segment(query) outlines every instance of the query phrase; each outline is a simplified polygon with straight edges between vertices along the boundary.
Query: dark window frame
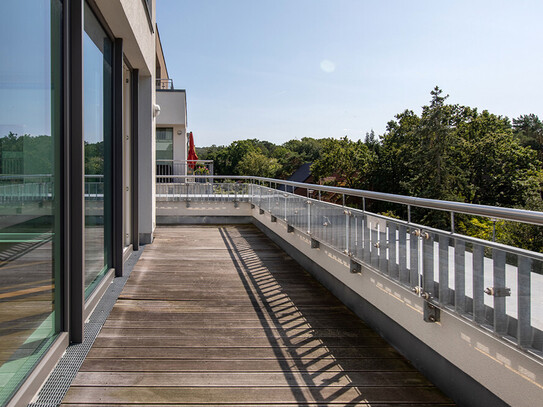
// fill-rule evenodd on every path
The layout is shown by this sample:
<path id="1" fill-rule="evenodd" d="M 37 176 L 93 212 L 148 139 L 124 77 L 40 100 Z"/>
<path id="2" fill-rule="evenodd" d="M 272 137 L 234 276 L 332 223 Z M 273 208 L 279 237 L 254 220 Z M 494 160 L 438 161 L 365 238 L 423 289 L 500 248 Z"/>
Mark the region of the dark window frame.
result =
<path id="1" fill-rule="evenodd" d="M 142 0 L 142 3 L 145 10 L 151 33 L 154 33 L 154 28 L 152 22 L 152 0 Z"/>

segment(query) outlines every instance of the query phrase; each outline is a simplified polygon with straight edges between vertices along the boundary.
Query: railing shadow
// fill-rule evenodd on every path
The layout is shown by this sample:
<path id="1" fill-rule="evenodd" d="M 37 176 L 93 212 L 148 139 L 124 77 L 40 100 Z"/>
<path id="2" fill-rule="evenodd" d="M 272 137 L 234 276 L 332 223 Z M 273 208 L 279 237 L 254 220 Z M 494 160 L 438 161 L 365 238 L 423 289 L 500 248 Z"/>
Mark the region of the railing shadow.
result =
<path id="1" fill-rule="evenodd" d="M 248 294 L 284 375 L 296 400 L 300 403 L 315 402 L 325 406 L 329 403 L 348 405 L 370 405 L 369 399 L 386 399 L 390 402 L 405 401 L 405 397 L 412 397 L 411 402 L 436 402 L 436 395 L 433 386 L 375 332 L 369 328 L 282 251 L 266 239 L 267 248 L 255 248 L 255 231 L 245 231 L 241 228 L 221 227 L 219 231 L 232 259 L 241 280 Z M 440 402 L 448 402 L 442 395 Z M 406 396 L 406 387 L 411 394 Z"/>

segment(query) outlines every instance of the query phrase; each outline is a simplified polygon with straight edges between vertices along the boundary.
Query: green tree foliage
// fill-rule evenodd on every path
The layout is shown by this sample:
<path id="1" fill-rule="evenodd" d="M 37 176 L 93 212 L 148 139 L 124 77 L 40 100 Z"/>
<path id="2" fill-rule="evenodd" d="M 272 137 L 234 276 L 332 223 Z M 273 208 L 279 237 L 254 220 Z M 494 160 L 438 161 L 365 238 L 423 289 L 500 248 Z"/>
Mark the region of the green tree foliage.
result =
<path id="1" fill-rule="evenodd" d="M 275 177 L 283 178 L 287 178 L 304 163 L 311 162 L 319 156 L 321 148 L 321 140 L 317 140 L 310 138 L 304 138 L 301 140 L 292 140 L 282 145 L 276 145 L 270 142 L 253 139 L 236 141 L 227 146 L 219 146 L 213 145 L 209 147 L 201 147 L 197 149 L 200 159 L 214 160 L 214 170 L 216 174 L 229 175 L 241 175 L 239 164 L 249 154 L 254 153 L 258 153 L 264 156 L 276 160 L 267 160 L 273 167 L 272 171 L 265 171 L 268 173 L 273 173 Z M 251 156 L 254 160 L 254 154 Z"/>
<path id="2" fill-rule="evenodd" d="M 321 154 L 322 149 L 326 139 L 316 139 L 308 137 L 305 137 L 300 140 L 296 139 L 288 141 L 283 144 L 283 147 L 293 152 L 297 153 L 303 162 L 304 163 L 313 162 L 319 158 Z"/>
<path id="3" fill-rule="evenodd" d="M 403 181 L 410 195 L 446 200 L 462 200 L 458 193 L 461 189 L 462 175 L 461 161 L 458 157 L 459 150 L 462 146 L 462 142 L 454 128 L 463 112 L 463 108 L 456 105 L 446 105 L 445 101 L 448 96 L 441 96 L 442 92 L 437 86 L 431 93 L 432 99 L 429 106 L 424 106 L 420 120 L 412 134 L 410 154 L 406 161 L 411 170 L 409 179 Z"/>
<path id="4" fill-rule="evenodd" d="M 270 158 L 258 151 L 251 150 L 239 162 L 236 168 L 236 172 L 240 175 L 260 176 L 261 177 L 273 178 L 281 171 L 281 166 L 276 158 Z"/>
<path id="5" fill-rule="evenodd" d="M 322 147 L 321 156 L 311 165 L 311 170 L 316 179 L 323 179 L 327 177 L 332 177 L 332 183 L 339 185 L 344 185 L 350 188 L 361 188 L 366 184 L 369 178 L 370 169 L 375 158 L 375 154 L 361 141 L 356 141 L 349 140 L 346 136 L 338 140 L 330 138 L 325 140 Z"/>
<path id="6" fill-rule="evenodd" d="M 416 136 L 416 130 L 421 119 L 411 110 L 406 110 L 395 116 L 395 120 L 389 121 L 385 134 L 381 137 L 381 145 L 377 159 L 377 163 L 373 172 L 372 183 L 372 188 L 377 191 L 405 195 L 410 194 L 407 188 L 407 184 L 417 169 L 411 167 L 409 164 L 412 159 Z"/>
<path id="7" fill-rule="evenodd" d="M 380 191 L 437 199 L 460 201 L 480 204 L 510 206 L 523 205 L 527 197 L 534 188 L 538 188 L 535 178 L 538 163 L 532 149 L 524 147 L 516 140 L 511 124 L 507 118 L 484 111 L 479 114 L 476 109 L 463 106 L 445 104 L 447 96 L 442 96 L 442 91 L 436 87 L 432 92 L 430 105 L 424 106 L 420 117 L 408 110 L 396 116 L 396 120 L 389 122 L 380 147 L 373 185 Z"/>
<path id="8" fill-rule="evenodd" d="M 471 193 L 468 197 L 470 203 L 503 206 L 523 206 L 529 196 L 537 186 L 536 178 L 535 155 L 533 150 L 523 147 L 515 140 L 510 129 L 503 132 L 489 132 L 483 137 L 478 138 L 469 143 L 466 166 L 471 171 L 467 171 Z"/>
<path id="9" fill-rule="evenodd" d="M 526 144 L 526 148 L 520 144 L 519 129 L 516 134 L 508 118 L 464 106 L 447 104 L 447 96 L 443 96 L 441 89 L 435 87 L 432 92 L 430 104 L 423 107 L 421 117 L 409 110 L 397 115 L 393 121 L 389 122 L 385 133 L 381 138 L 381 145 L 374 150 L 378 156 L 371 183 L 371 189 L 391 193 L 480 204 L 515 207 L 525 207 L 529 197 L 540 196 L 541 186 L 537 178 L 537 168 L 541 168 L 533 149 Z M 425 211 L 414 211 L 415 220 L 430 226 L 445 228 L 450 227 L 448 215 Z M 471 235 L 488 234 L 488 225 L 483 225 L 484 221 L 471 219 L 458 215 L 460 229 Z M 524 118 L 523 124 L 528 121 L 530 129 L 537 128 L 538 117 Z M 388 205 L 378 204 L 379 209 L 388 210 Z M 366 137 L 366 143 L 371 144 L 371 137 Z"/>
<path id="10" fill-rule="evenodd" d="M 85 162 L 85 174 L 104 174 L 104 145 L 103 141 L 95 143 L 91 143 L 85 142 L 84 146 Z"/>
<path id="11" fill-rule="evenodd" d="M 0 138 L 0 172 L 3 174 L 51 174 L 53 171 L 52 166 L 54 161 L 52 137 L 46 135 L 32 136 L 27 134 L 20 136 L 11 132 L 4 137 Z"/>
<path id="12" fill-rule="evenodd" d="M 209 154 L 206 159 L 214 160 L 214 170 L 216 174 L 227 175 L 239 175 L 237 171 L 237 166 L 244 157 L 244 156 L 250 152 L 255 152 L 259 151 L 255 146 L 252 140 L 242 140 L 238 141 L 235 141 L 226 147 L 219 148 Z"/>
<path id="13" fill-rule="evenodd" d="M 522 115 L 518 118 L 513 120 L 513 124 L 514 134 L 522 145 L 532 148 L 537 154 L 539 161 L 543 163 L 543 123 L 536 114 L 530 114 L 528 115 Z"/>

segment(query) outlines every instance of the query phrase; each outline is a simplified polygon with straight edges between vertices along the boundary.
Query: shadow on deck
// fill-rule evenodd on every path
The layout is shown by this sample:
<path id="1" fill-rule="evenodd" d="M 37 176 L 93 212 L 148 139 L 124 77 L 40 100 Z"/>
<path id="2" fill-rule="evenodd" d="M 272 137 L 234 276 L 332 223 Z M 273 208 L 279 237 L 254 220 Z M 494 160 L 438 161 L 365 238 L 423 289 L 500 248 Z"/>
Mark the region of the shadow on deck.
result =
<path id="1" fill-rule="evenodd" d="M 235 405 L 359 405 L 382 406 L 390 405 L 449 406 L 454 404 L 429 382 L 389 345 L 317 282 L 294 261 L 252 225 L 238 226 L 194 226 L 157 228 L 155 242 L 146 248 L 65 398 L 63 404 L 136 404 Z"/>

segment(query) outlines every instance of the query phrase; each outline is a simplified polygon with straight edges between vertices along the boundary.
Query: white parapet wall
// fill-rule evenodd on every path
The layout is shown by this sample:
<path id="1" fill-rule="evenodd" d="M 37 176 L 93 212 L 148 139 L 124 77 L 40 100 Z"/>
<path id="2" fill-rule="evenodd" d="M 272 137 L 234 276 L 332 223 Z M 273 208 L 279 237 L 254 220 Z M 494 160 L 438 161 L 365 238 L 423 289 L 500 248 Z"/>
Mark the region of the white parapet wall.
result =
<path id="1" fill-rule="evenodd" d="M 251 223 L 252 219 L 252 215 L 251 204 L 246 202 L 235 203 L 228 201 L 193 202 L 189 201 L 159 201 L 157 204 L 157 225 L 187 224 L 201 223 L 214 224 L 237 223 Z"/>

